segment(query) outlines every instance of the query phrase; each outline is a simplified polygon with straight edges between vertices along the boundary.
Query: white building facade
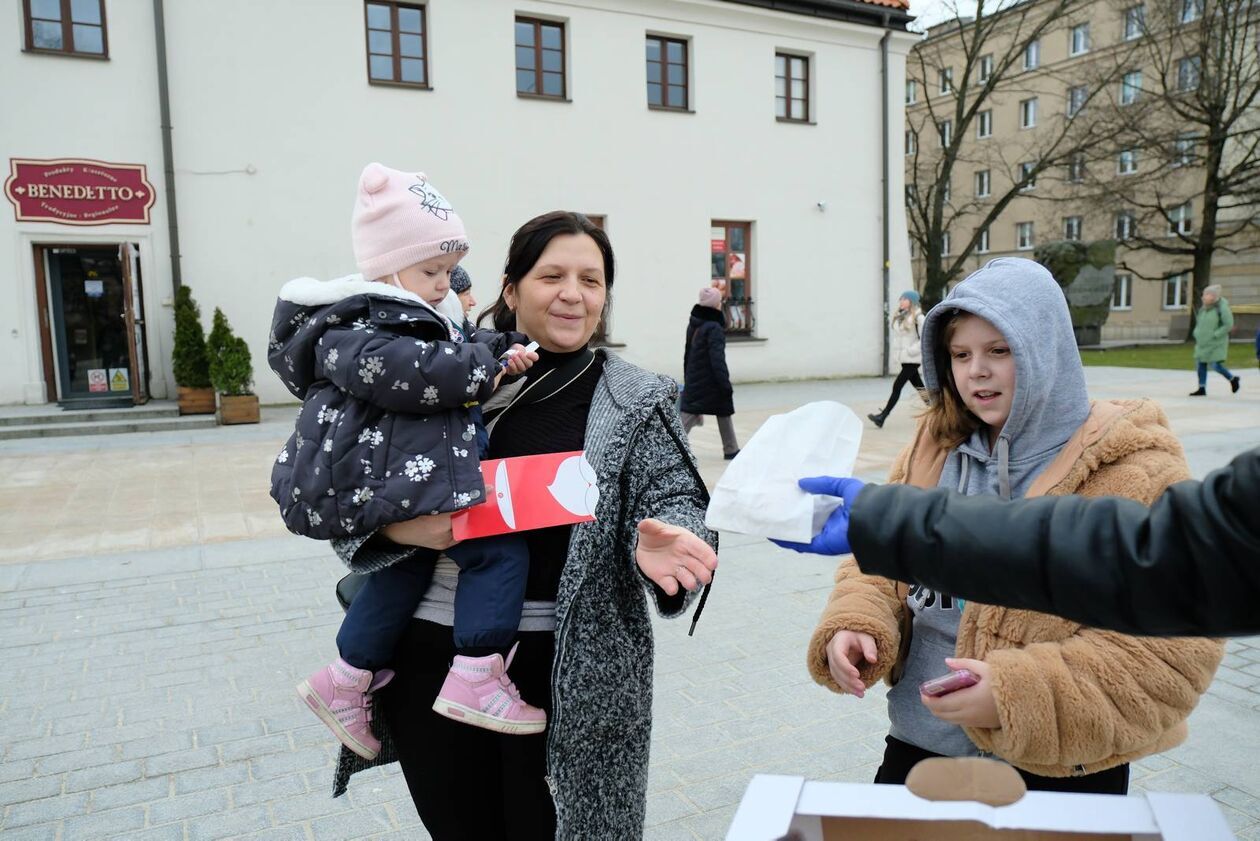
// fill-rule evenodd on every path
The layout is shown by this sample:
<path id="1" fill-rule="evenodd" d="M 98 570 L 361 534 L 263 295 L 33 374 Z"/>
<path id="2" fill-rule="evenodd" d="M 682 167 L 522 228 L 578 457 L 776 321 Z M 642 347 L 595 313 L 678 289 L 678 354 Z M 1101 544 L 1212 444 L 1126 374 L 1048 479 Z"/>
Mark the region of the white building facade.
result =
<path id="1" fill-rule="evenodd" d="M 404 3 L 357 0 L 299 0 L 142 3 L 118 0 L 0 0 L 0 115 L 0 148 L 9 168 L 0 216 L 0 404 L 173 397 L 171 300 L 178 281 L 192 288 L 207 328 L 214 308 L 220 307 L 253 350 L 257 391 L 265 403 L 291 400 L 266 365 L 267 334 L 276 291 L 294 276 L 334 277 L 354 271 L 348 224 L 358 172 L 369 161 L 428 173 L 465 219 L 473 247 L 464 262 L 483 305 L 495 297 L 510 234 L 530 217 L 559 207 L 598 217 L 610 235 L 618 260 L 607 339 L 627 359 L 654 370 L 680 376 L 685 324 L 700 288 L 716 280 L 727 291 L 728 363 L 736 381 L 877 374 L 883 365 L 885 286 L 894 297 L 911 284 L 900 163 L 905 56 L 914 40 L 899 0 L 632 0 L 432 0 Z M 162 66 L 169 105 L 170 157 L 163 151 Z"/>

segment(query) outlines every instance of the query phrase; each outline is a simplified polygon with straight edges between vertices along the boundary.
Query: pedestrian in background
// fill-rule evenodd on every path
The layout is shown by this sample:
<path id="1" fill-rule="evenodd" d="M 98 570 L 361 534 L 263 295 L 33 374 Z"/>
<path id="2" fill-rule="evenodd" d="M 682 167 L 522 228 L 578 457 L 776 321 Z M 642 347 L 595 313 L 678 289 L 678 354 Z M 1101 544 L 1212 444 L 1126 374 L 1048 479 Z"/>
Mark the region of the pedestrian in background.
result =
<path id="1" fill-rule="evenodd" d="M 721 292 L 710 285 L 699 292 L 699 303 L 693 307 L 687 329 L 684 356 L 684 385 L 680 403 L 680 407 L 684 428 L 688 434 L 696 426 L 702 425 L 704 415 L 716 415 L 725 459 L 732 460 L 740 450 L 733 426 L 733 390 L 725 357 L 725 317 L 721 308 Z"/>
<path id="2" fill-rule="evenodd" d="M 921 350 L 921 333 L 924 317 L 920 304 L 920 296 L 916 291 L 908 290 L 899 297 L 897 310 L 890 318 L 890 330 L 892 342 L 892 357 L 901 367 L 892 387 L 892 391 L 886 404 L 878 413 L 868 414 L 869 419 L 880 429 L 897 403 L 904 385 L 908 382 L 922 394 L 924 385 L 919 373 L 922 355 Z"/>
<path id="3" fill-rule="evenodd" d="M 1202 294 L 1202 306 L 1197 313 L 1194 334 L 1198 381 L 1198 389 L 1189 396 L 1206 396 L 1207 372 L 1209 365 L 1230 382 L 1231 391 L 1236 393 L 1240 387 L 1240 380 L 1224 364 L 1228 356 L 1229 334 L 1235 324 L 1228 301 L 1221 296 L 1221 286 L 1214 284 L 1205 288 Z"/>

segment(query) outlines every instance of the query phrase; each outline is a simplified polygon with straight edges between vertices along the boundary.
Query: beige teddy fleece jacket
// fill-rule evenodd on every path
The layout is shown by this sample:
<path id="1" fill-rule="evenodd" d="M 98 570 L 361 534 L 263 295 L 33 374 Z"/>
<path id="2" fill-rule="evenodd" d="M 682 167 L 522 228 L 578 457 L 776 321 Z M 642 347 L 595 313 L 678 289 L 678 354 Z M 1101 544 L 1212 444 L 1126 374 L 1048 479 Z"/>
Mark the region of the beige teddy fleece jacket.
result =
<path id="1" fill-rule="evenodd" d="M 994 729 L 965 728 L 966 735 L 981 749 L 1033 774 L 1054 777 L 1090 774 L 1172 748 L 1186 738 L 1186 719 L 1211 681 L 1225 650 L 1222 641 L 1199 638 L 1146 638 L 1093 629 L 1054 616 L 968 602 L 961 618 L 955 656 L 982 660 L 990 666 L 1001 727 Z M 1027 492 L 1026 496 L 1079 494 L 1087 497 L 1122 496 L 1150 505 L 1168 485 L 1191 477 L 1182 450 L 1159 406 L 1149 400 L 1095 401 L 1087 420 Z M 878 663 L 860 665 L 861 677 L 868 686 L 899 671 L 898 655 L 906 607 L 904 586 L 885 578 L 864 575 L 851 556 L 844 559 L 836 575 L 836 584 L 808 647 L 808 668 L 817 682 L 837 692 L 844 691 L 831 679 L 825 649 L 836 631 L 848 630 L 870 634 L 878 646 Z M 896 460 L 888 480 L 935 488 L 948 450 L 939 446 L 921 424 L 915 440 Z"/>

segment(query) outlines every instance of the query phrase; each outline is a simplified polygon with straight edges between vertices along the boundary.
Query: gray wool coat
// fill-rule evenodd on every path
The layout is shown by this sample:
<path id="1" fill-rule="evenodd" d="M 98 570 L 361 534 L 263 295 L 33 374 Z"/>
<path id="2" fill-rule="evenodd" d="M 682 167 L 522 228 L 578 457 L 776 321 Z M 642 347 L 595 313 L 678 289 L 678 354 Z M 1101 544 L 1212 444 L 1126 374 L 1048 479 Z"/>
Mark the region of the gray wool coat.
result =
<path id="1" fill-rule="evenodd" d="M 671 598 L 641 575 L 635 560 L 638 522 L 649 517 L 686 528 L 717 549 L 717 535 L 704 526 L 707 497 L 675 408 L 676 387 L 672 380 L 644 371 L 601 349 L 606 359 L 586 423 L 586 452 L 597 473 L 601 493 L 595 521 L 575 526 L 557 596 L 556 654 L 552 674 L 553 710 L 548 726 L 548 780 L 557 810 L 557 839 L 638 838 L 643 834 L 650 741 L 653 673 L 653 639 L 647 601 L 652 600 L 662 617 L 683 615 L 695 594 Z M 362 537 L 333 542 L 338 553 L 352 568 L 377 568 L 391 561 L 370 549 Z M 343 749 L 334 794 L 342 793 L 352 772 L 396 760 L 386 732 L 380 757 L 369 763 Z"/>

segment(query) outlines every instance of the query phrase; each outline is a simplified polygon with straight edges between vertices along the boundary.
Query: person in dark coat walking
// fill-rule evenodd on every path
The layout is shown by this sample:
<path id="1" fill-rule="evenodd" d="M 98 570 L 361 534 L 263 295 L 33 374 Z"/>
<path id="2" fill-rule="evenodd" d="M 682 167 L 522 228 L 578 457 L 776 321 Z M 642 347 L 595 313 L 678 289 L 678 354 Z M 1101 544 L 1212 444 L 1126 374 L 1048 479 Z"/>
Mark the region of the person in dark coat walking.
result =
<path id="1" fill-rule="evenodd" d="M 721 309 L 721 295 L 716 288 L 706 287 L 699 293 L 699 303 L 693 306 L 687 331 L 684 355 L 684 384 L 680 406 L 684 428 L 688 434 L 696 426 L 702 425 L 704 415 L 716 415 L 723 448 L 724 459 L 734 459 L 740 450 L 731 417 L 734 413 L 733 390 L 725 357 L 725 317 Z"/>

